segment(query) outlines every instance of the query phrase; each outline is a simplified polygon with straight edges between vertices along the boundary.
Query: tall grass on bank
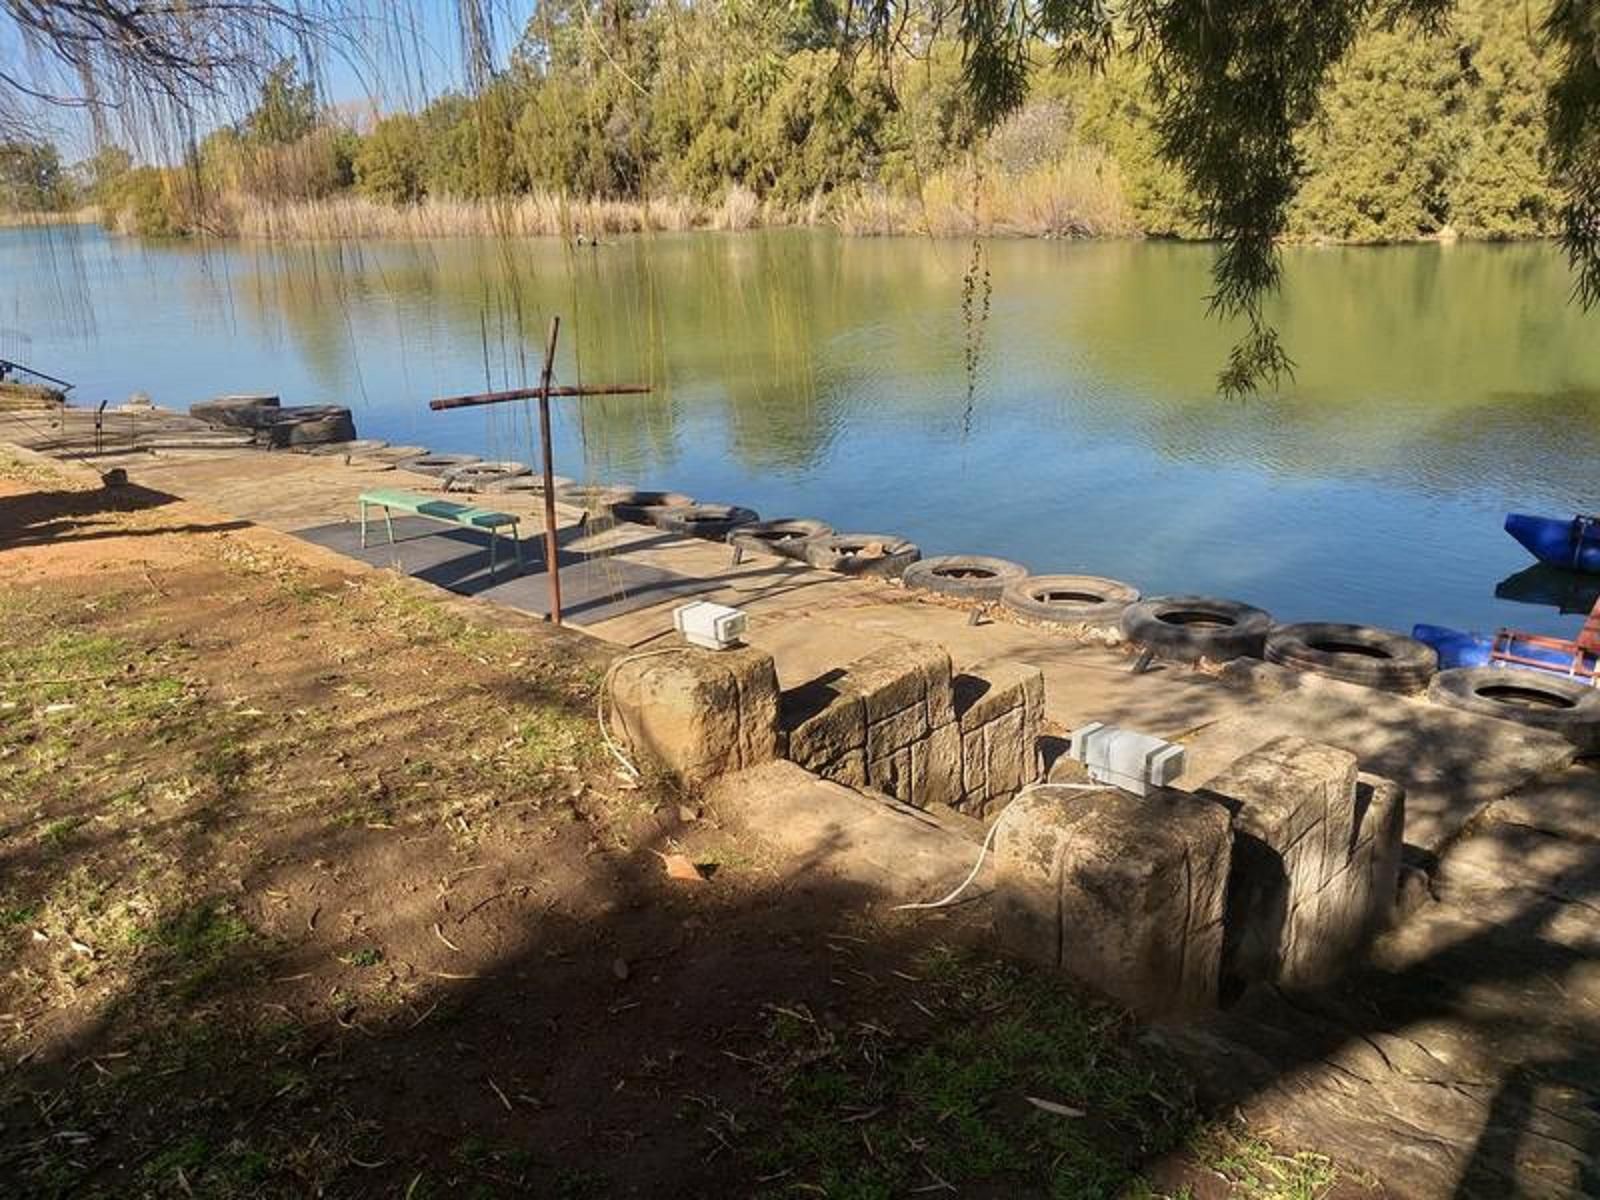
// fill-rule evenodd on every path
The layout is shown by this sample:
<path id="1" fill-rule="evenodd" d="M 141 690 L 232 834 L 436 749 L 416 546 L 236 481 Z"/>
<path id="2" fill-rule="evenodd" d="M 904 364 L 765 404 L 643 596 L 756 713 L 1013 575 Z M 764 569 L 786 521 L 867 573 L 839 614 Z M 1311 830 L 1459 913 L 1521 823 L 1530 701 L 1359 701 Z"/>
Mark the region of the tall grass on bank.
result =
<path id="1" fill-rule="evenodd" d="M 62 211 L 0 211 L 0 228 L 11 227 L 30 227 L 97 223 L 101 218 L 101 211 L 97 206 L 90 205 Z"/>
<path id="2" fill-rule="evenodd" d="M 1098 149 L 1074 148 L 1048 163 L 1014 171 L 992 164 L 975 174 L 971 167 L 945 169 L 927 178 L 917 193 L 863 185 L 786 207 L 735 184 L 714 204 L 679 196 L 632 200 L 584 199 L 546 191 L 484 199 L 429 198 L 413 204 L 392 204 L 345 192 L 314 200 L 273 199 L 235 189 L 204 196 L 181 184 L 130 192 L 128 203 L 106 209 L 105 224 L 124 235 L 180 236 L 193 233 L 258 240 L 423 239 L 508 236 L 599 237 L 649 232 L 738 231 L 764 227 L 830 224 L 854 236 L 1016 236 L 1077 238 L 1137 235 L 1138 226 L 1113 161 Z"/>
<path id="3" fill-rule="evenodd" d="M 793 215 L 763 202 L 750 190 L 737 186 L 730 188 L 719 204 L 708 204 L 681 197 L 634 200 L 579 199 L 548 192 L 477 200 L 428 199 L 415 204 L 393 205 L 354 195 L 339 195 L 317 200 L 273 200 L 234 190 L 212 198 L 182 215 L 180 226 L 212 235 L 264 240 L 417 239 L 481 236 L 530 236 L 593 237 L 644 232 L 674 232 L 701 229 L 734 230 L 793 223 Z M 108 224 L 120 234 L 145 234 L 139 211 L 132 206 L 115 211 Z"/>
<path id="4" fill-rule="evenodd" d="M 917 233 L 935 236 L 1115 237 L 1137 234 L 1138 226 L 1114 162 L 1102 151 L 1077 147 L 1052 162 L 1015 173 L 992 168 L 976 173 L 969 167 L 943 170 L 926 179 L 919 195 L 892 192 L 876 186 L 851 189 L 835 203 L 833 220 L 842 231 L 856 236 L 887 236 Z"/>

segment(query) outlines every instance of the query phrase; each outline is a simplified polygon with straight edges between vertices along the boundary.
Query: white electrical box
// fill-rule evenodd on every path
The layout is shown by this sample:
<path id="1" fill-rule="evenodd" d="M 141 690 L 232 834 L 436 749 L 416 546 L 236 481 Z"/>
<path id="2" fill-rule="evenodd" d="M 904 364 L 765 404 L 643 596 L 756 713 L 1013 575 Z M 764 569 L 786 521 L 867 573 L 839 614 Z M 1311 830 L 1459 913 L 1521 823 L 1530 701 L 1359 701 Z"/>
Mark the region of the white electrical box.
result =
<path id="1" fill-rule="evenodd" d="M 674 626 L 691 644 L 714 650 L 722 650 L 738 645 L 747 627 L 747 615 L 741 610 L 704 601 L 695 601 L 678 607 L 674 611 Z"/>
<path id="2" fill-rule="evenodd" d="M 1074 731 L 1071 736 L 1070 754 L 1073 759 L 1086 765 L 1092 780 L 1112 785 L 1136 795 L 1145 796 L 1151 788 L 1169 786 L 1181 776 L 1185 765 L 1185 753 L 1182 747 L 1152 736 L 1095 722 Z"/>

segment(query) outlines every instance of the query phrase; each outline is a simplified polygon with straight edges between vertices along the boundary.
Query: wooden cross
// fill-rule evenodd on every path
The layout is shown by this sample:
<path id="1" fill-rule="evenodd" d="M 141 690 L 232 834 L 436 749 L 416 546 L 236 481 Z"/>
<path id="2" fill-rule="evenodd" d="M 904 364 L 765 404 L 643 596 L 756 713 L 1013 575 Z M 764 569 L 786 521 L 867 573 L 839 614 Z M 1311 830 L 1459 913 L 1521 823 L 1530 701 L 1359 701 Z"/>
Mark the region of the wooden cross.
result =
<path id="1" fill-rule="evenodd" d="M 428 407 L 438 411 L 537 398 L 539 406 L 541 454 L 542 458 L 545 534 L 545 557 L 548 569 L 550 593 L 550 618 L 554 624 L 560 625 L 562 620 L 554 489 L 554 475 L 549 403 L 551 397 L 587 397 L 609 395 L 633 395 L 650 393 L 649 385 L 605 385 L 589 387 L 553 387 L 551 383 L 561 317 L 553 316 L 551 320 L 538 388 L 479 393 L 433 399 Z"/>

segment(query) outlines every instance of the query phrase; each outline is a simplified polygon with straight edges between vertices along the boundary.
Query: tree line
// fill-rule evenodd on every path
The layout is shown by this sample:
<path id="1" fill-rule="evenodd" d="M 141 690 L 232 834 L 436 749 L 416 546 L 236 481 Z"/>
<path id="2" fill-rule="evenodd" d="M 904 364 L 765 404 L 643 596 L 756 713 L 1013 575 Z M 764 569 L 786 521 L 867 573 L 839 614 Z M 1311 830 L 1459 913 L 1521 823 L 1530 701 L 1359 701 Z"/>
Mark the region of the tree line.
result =
<path id="1" fill-rule="evenodd" d="M 1043 47 L 1027 63 L 1027 100 L 996 125 L 980 120 L 961 47 L 935 37 L 903 39 L 895 53 L 875 55 L 839 48 L 833 0 L 770 7 L 731 1 L 686 7 L 641 4 L 634 10 L 569 1 L 541 6 L 504 68 L 471 96 L 447 94 L 416 110 L 356 120 L 325 105 L 291 59 L 269 72 L 248 115 L 189 144 L 177 166 L 137 165 L 126 151 L 111 146 L 68 168 L 53 145 L 23 139 L 0 144 L 0 209 L 37 213 L 93 203 L 117 229 L 149 236 L 235 233 L 250 207 L 349 200 L 398 208 L 447 201 L 486 204 L 533 194 L 625 202 L 670 198 L 709 212 L 736 192 L 771 222 L 828 220 L 865 231 L 988 229 L 1018 233 L 1204 235 L 1207 211 L 1161 148 L 1160 108 L 1146 59 L 1113 53 L 1099 70 L 1068 67 Z M 1437 236 L 1528 237 L 1557 233 L 1561 201 L 1544 138 L 1546 91 L 1555 71 L 1520 6 L 1465 0 L 1449 24 L 1431 31 L 1378 27 L 1362 35 L 1322 92 L 1318 116 L 1298 135 L 1304 173 L 1288 219 L 1293 236 L 1367 242 Z"/>

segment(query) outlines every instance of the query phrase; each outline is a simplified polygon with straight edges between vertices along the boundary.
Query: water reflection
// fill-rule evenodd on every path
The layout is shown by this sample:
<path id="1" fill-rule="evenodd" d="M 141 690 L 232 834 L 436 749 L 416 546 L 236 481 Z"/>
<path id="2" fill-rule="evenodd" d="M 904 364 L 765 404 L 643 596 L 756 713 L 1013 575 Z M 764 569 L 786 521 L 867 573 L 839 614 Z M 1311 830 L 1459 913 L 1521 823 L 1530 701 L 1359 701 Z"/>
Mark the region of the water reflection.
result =
<path id="1" fill-rule="evenodd" d="M 966 429 L 961 284 L 968 248 L 961 243 L 844 239 L 822 232 L 658 236 L 579 248 L 545 240 L 295 245 L 147 246 L 84 231 L 0 231 L 0 325 L 22 331 L 40 368 L 81 380 L 87 402 L 141 388 L 178 407 L 216 391 L 274 389 L 290 401 L 350 403 L 365 434 L 500 457 L 529 457 L 532 423 L 521 405 L 436 416 L 424 407 L 431 395 L 534 382 L 549 316 L 563 315 L 562 382 L 649 382 L 652 394 L 567 403 L 559 409 L 558 450 L 563 472 L 633 480 L 850 526 L 903 531 L 932 551 L 984 551 L 1017 557 L 1037 569 L 1081 569 L 1128 578 L 1150 590 L 1203 589 L 1261 602 L 1284 617 L 1486 626 L 1514 621 L 1510 598 L 1488 596 L 1489 582 L 1522 565 L 1521 551 L 1499 531 L 1506 508 L 1569 513 L 1594 508 L 1591 465 L 1600 450 L 1600 322 L 1564 304 L 1570 284 L 1558 251 L 1545 245 L 1291 251 L 1278 320 L 1300 367 L 1283 394 L 1240 403 L 1216 398 L 1210 386 L 1231 334 L 1203 317 L 1210 250 L 1173 244 L 996 242 L 989 247 L 994 293 L 972 424 Z M 1571 624 L 1553 613 L 1539 617 L 1553 633 Z"/>
<path id="2" fill-rule="evenodd" d="M 1588 615 L 1600 601 L 1600 576 L 1573 571 L 1546 564 L 1536 564 L 1503 579 L 1495 588 L 1495 597 L 1520 604 L 1551 608 L 1562 614 Z"/>

